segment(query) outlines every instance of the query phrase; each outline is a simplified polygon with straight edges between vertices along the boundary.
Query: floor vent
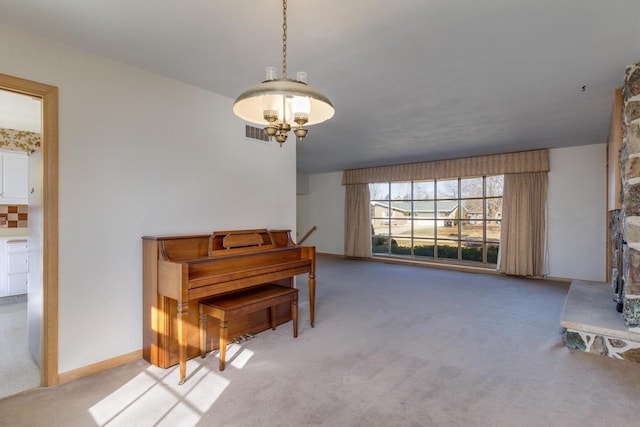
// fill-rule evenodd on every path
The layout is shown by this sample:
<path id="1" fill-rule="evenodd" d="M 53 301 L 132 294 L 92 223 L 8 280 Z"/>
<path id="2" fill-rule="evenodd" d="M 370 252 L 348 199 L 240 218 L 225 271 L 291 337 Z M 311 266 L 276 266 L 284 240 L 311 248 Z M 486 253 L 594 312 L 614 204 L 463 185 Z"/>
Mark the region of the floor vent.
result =
<path id="1" fill-rule="evenodd" d="M 250 139 L 259 140 L 259 141 L 268 142 L 269 140 L 268 136 L 265 134 L 263 129 L 247 125 L 245 127 L 245 136 Z"/>

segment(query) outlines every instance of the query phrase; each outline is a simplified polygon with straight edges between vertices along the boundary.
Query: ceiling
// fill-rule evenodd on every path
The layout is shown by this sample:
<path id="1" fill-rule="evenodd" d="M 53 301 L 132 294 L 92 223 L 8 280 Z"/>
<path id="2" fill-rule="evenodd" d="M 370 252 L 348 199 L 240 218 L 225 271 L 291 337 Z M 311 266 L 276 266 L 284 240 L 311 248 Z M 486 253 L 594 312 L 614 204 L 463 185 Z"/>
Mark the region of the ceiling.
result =
<path id="1" fill-rule="evenodd" d="M 309 135 L 298 148 L 298 171 L 306 173 L 329 172 L 352 168 L 546 148 L 606 143 L 614 89 L 621 86 L 626 65 L 640 61 L 640 0 L 481 0 L 288 0 L 288 75 L 304 69 L 309 75 L 309 83 L 326 94 L 337 108 L 333 120 L 311 127 Z M 187 0 L 183 1 L 135 0 L 4 0 L 1 5 L 0 24 L 10 25 L 233 98 L 263 79 L 266 65 L 277 66 L 280 74 L 282 23 L 280 0 Z"/>

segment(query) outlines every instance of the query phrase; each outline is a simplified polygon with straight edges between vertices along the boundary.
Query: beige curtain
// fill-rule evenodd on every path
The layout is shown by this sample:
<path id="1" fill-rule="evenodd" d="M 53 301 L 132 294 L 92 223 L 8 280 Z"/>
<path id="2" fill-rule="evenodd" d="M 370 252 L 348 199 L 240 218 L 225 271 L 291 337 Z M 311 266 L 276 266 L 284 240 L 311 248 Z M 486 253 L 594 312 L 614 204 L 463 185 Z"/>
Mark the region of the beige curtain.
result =
<path id="1" fill-rule="evenodd" d="M 500 257 L 500 271 L 507 274 L 522 276 L 540 276 L 544 275 L 545 231 L 545 223 L 548 177 L 546 172 L 534 173 L 508 174 L 504 176 L 504 185 L 502 219 Z"/>
<path id="2" fill-rule="evenodd" d="M 370 201 L 369 188 L 368 184 L 357 184 L 355 185 L 347 185 L 345 195 L 345 255 L 352 257 L 371 257 L 371 236 Z"/>

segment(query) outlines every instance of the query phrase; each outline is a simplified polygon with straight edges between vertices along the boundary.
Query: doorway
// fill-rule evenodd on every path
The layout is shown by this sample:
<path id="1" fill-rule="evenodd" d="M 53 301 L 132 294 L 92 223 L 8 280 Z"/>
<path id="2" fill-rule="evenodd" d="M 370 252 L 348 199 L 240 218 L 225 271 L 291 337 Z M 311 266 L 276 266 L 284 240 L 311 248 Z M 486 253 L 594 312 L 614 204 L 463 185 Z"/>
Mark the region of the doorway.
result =
<path id="1" fill-rule="evenodd" d="M 40 240 L 31 238 L 32 234 L 38 233 L 40 221 L 40 195 L 41 179 L 32 180 L 28 170 L 36 173 L 42 169 L 40 151 L 42 127 L 42 98 L 0 89 L 0 286 L 0 376 L 5 380 L 0 383 L 0 397 L 6 397 L 39 386 L 41 382 L 40 362 L 41 358 L 42 290 L 41 269 L 42 259 Z M 32 196 L 28 193 L 32 184 L 34 189 Z M 34 266 L 29 273 L 29 264 Z"/>
<path id="2" fill-rule="evenodd" d="M 41 211 L 42 261 L 40 266 L 42 270 L 42 318 L 39 330 L 41 381 L 42 386 L 51 386 L 57 384 L 58 380 L 58 91 L 56 87 L 7 75 L 0 74 L 0 89 L 40 98 L 42 102 L 42 139 L 41 162 L 42 166 Z"/>

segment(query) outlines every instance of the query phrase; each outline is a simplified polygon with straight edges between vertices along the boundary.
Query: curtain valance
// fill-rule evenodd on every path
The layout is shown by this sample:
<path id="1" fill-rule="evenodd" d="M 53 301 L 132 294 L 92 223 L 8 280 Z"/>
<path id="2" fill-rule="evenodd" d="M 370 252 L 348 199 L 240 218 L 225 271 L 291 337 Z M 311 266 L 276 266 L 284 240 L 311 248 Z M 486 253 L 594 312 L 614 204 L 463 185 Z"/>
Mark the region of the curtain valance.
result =
<path id="1" fill-rule="evenodd" d="M 16 151 L 24 151 L 28 152 L 40 149 L 41 141 L 41 137 L 40 133 L 4 128 L 0 128 L 0 149 Z"/>
<path id="2" fill-rule="evenodd" d="M 549 166 L 548 149 L 539 150 L 445 160 L 368 168 L 345 170 L 343 174 L 342 184 L 347 185 L 380 182 L 438 179 L 448 178 L 536 172 L 549 172 Z"/>

